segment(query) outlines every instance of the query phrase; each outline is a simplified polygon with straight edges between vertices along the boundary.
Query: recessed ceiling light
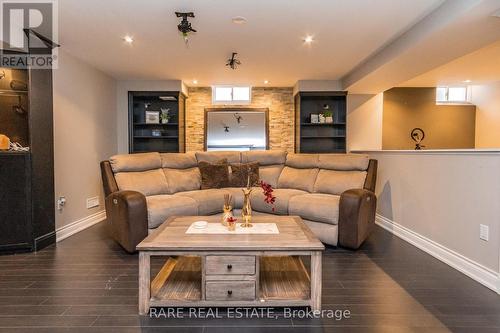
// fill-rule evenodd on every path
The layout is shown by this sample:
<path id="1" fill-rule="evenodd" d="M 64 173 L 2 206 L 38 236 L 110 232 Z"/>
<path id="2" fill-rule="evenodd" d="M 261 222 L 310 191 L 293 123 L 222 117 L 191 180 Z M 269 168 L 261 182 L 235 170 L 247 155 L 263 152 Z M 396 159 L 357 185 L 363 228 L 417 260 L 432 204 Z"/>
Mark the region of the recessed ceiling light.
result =
<path id="1" fill-rule="evenodd" d="M 198 80 L 195 79 L 191 82 L 194 84 L 198 84 Z"/>
<path id="2" fill-rule="evenodd" d="M 313 36 L 309 35 L 304 38 L 304 42 L 310 44 L 308 43 L 312 43 L 314 40 Z"/>
<path id="3" fill-rule="evenodd" d="M 237 16 L 232 18 L 232 22 L 235 24 L 243 24 L 247 23 L 247 19 L 241 16 Z"/>
<path id="4" fill-rule="evenodd" d="M 464 83 L 468 83 L 473 82 L 469 79 L 463 81 Z"/>
<path id="5" fill-rule="evenodd" d="M 264 80 L 264 84 L 268 84 L 270 82 L 268 80 Z"/>
<path id="6" fill-rule="evenodd" d="M 127 35 L 123 37 L 123 39 L 126 43 L 131 44 L 132 44 L 134 40 L 132 36 Z"/>

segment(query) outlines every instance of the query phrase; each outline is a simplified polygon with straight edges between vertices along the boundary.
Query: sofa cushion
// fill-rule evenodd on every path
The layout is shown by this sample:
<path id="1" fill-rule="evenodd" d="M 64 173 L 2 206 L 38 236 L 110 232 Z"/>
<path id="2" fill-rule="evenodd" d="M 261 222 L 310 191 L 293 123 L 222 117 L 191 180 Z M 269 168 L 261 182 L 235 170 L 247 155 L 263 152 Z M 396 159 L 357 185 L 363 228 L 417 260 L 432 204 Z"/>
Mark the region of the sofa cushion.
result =
<path id="1" fill-rule="evenodd" d="M 338 242 L 338 225 L 335 225 L 312 221 L 303 219 L 303 221 L 310 229 L 317 238 L 322 242 L 329 245 L 337 246 Z"/>
<path id="2" fill-rule="evenodd" d="M 128 190 L 137 191 L 146 196 L 152 195 L 165 194 L 169 194 L 168 184 L 165 175 L 161 169 L 157 169 L 155 170 L 137 172 L 120 172 L 115 174 L 115 179 L 118 186 L 119 190 Z"/>
<path id="3" fill-rule="evenodd" d="M 338 224 L 339 206 L 340 196 L 327 194 L 305 194 L 292 197 L 289 202 L 288 215 L 297 215 L 304 219 L 319 222 L 334 224 Z"/>
<path id="4" fill-rule="evenodd" d="M 240 163 L 241 161 L 241 153 L 237 151 L 215 151 L 211 152 L 196 152 L 195 154 L 198 162 L 202 162 L 201 161 L 213 163 L 223 159 L 225 159 L 230 163 Z"/>
<path id="5" fill-rule="evenodd" d="M 109 159 L 111 167 L 114 173 L 123 172 L 130 172 L 143 171 L 161 168 L 161 161 L 160 154 L 155 152 L 150 153 L 130 154 L 115 155 Z"/>
<path id="6" fill-rule="evenodd" d="M 284 164 L 286 160 L 287 152 L 283 151 L 275 150 L 277 151 L 270 150 L 264 151 L 260 151 L 254 150 L 256 151 L 246 151 L 241 153 L 241 160 L 243 163 L 254 162 L 258 162 L 260 166 L 275 165 L 280 164 Z"/>
<path id="7" fill-rule="evenodd" d="M 313 190 L 317 175 L 319 170 L 317 169 L 301 169 L 285 166 L 279 177 L 278 182 L 278 188 L 284 188 L 297 189 L 312 192 Z"/>
<path id="8" fill-rule="evenodd" d="M 176 193 L 175 196 L 179 196 L 188 197 L 193 199 L 197 202 L 199 215 L 211 215 L 221 213 L 224 202 L 224 194 L 230 193 L 224 189 L 204 189 L 200 190 L 183 192 Z"/>
<path id="9" fill-rule="evenodd" d="M 248 163 L 238 163 L 230 164 L 229 169 L 230 169 L 229 180 L 229 187 L 247 187 L 249 180 L 250 182 L 249 186 L 253 186 L 259 183 L 260 178 L 259 177 L 259 163 L 255 162 Z M 250 175 L 250 180 L 247 179 Z"/>
<path id="10" fill-rule="evenodd" d="M 264 166 L 259 166 L 259 179 L 269 184 L 275 188 L 277 188 L 278 184 L 278 180 L 282 171 L 284 167 L 283 165 L 268 165 Z"/>
<path id="11" fill-rule="evenodd" d="M 146 197 L 148 216 L 148 228 L 155 228 L 162 224 L 166 219 L 172 216 L 183 216 L 198 215 L 198 204 L 194 199 L 187 197 L 168 195 L 155 195 Z"/>
<path id="12" fill-rule="evenodd" d="M 254 188 L 250 196 L 251 200 L 252 209 L 259 212 L 271 213 L 283 215 L 288 215 L 289 201 L 292 197 L 299 195 L 306 194 L 307 192 L 295 189 L 275 189 L 273 194 L 276 198 L 275 205 L 274 204 L 275 209 L 273 212 L 273 205 L 267 204 L 264 200 L 264 196 L 263 191 L 260 187 L 258 188 Z"/>
<path id="13" fill-rule="evenodd" d="M 163 168 L 178 169 L 186 169 L 196 167 L 199 165 L 194 152 L 188 152 L 186 153 L 164 153 L 160 154 L 162 165 Z"/>
<path id="14" fill-rule="evenodd" d="M 319 154 L 318 166 L 320 169 L 324 169 L 344 171 L 366 171 L 368 167 L 369 161 L 368 155 L 358 154 Z"/>
<path id="15" fill-rule="evenodd" d="M 314 185 L 314 192 L 325 193 L 339 195 L 343 192 L 350 189 L 362 189 L 366 178 L 366 171 L 342 171 L 326 170 L 322 169 L 319 172 Z"/>
<path id="16" fill-rule="evenodd" d="M 295 154 L 291 153 L 287 155 L 286 162 L 286 166 L 289 166 L 295 168 L 305 169 L 318 168 L 318 164 L 319 154 Z"/>
<path id="17" fill-rule="evenodd" d="M 226 159 L 223 159 L 216 162 L 212 163 L 204 161 L 199 162 L 198 166 L 201 176 L 201 189 L 206 189 L 228 187 L 229 185 L 229 166 Z"/>
<path id="18" fill-rule="evenodd" d="M 182 169 L 176 169 L 164 168 L 163 170 L 168 184 L 169 192 L 171 194 L 183 191 L 188 191 L 197 190 L 201 188 L 201 176 L 200 171 L 198 167 L 192 167 L 194 168 Z"/>

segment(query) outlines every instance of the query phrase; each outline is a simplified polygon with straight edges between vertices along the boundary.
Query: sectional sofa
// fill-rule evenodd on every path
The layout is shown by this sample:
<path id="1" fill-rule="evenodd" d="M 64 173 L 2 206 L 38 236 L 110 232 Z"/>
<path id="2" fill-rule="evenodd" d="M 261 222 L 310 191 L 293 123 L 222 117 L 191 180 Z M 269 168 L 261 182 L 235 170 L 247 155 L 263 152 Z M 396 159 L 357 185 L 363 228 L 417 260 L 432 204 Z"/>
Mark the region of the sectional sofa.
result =
<path id="1" fill-rule="evenodd" d="M 360 154 L 294 154 L 281 151 L 249 151 L 240 152 L 149 153 L 117 155 L 101 163 L 107 219 L 112 236 L 127 252 L 134 252 L 136 245 L 146 237 L 149 231 L 159 227 L 169 216 L 206 215 L 221 214 L 224 194 L 233 194 L 235 214 L 239 213 L 243 203 L 243 194 L 240 188 L 201 189 L 201 179 L 198 165 L 199 161 L 214 162 L 225 159 L 230 163 L 259 162 L 259 178 L 273 186 L 276 199 L 274 207 L 264 202 L 263 192 L 259 188 L 252 191 L 251 202 L 255 214 L 299 215 L 323 243 L 357 249 L 368 236 L 374 224 L 376 205 L 375 187 L 378 162 Z"/>

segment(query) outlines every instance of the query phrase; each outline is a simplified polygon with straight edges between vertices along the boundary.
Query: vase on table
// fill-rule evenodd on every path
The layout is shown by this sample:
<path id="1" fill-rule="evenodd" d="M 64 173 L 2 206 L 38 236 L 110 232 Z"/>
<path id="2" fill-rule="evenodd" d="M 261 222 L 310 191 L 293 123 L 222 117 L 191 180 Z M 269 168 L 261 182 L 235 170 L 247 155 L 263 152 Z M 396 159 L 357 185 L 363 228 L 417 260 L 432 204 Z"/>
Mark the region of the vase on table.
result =
<path id="1" fill-rule="evenodd" d="M 252 210 L 250 200 L 250 195 L 252 191 L 252 188 L 244 188 L 246 189 L 242 189 L 242 190 L 244 194 L 244 201 L 242 209 L 242 217 L 244 222 L 239 226 L 246 228 L 248 227 L 252 227 L 251 220 Z"/>
<path id="2" fill-rule="evenodd" d="M 232 206 L 228 206 L 224 205 L 223 208 L 222 220 L 221 221 L 222 225 L 227 226 L 228 226 L 228 219 L 232 217 L 233 217 L 232 208 Z"/>

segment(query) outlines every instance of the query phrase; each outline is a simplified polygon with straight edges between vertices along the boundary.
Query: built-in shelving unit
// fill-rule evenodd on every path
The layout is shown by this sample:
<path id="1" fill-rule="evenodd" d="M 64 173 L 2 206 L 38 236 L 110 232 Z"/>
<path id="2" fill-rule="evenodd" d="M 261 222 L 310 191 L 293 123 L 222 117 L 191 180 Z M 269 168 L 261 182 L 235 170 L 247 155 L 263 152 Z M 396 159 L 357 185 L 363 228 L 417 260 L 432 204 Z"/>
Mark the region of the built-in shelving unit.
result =
<path id="1" fill-rule="evenodd" d="M 0 253 L 21 252 L 39 250 L 48 245 L 55 243 L 55 216 L 53 138 L 52 69 L 36 69 L 28 68 L 24 69 L 0 67 L 0 78 L 0 133 L 9 137 L 10 141 L 19 143 L 22 147 L 29 147 L 29 151 L 0 151 Z"/>
<path id="2" fill-rule="evenodd" d="M 295 151 L 298 153 L 346 153 L 346 92 L 321 92 L 298 92 L 295 97 L 296 126 L 295 133 Z M 326 112 L 332 112 L 333 122 L 313 123 L 311 120 L 311 115 L 322 114 Z"/>
<path id="3" fill-rule="evenodd" d="M 180 92 L 138 91 L 129 91 L 129 153 L 154 152 L 185 152 L 185 130 L 184 126 L 185 108 L 185 96 Z M 161 119 L 158 123 L 150 123 L 146 121 L 146 111 L 150 111 L 162 113 L 162 110 L 168 110 L 169 119 L 167 123 L 162 123 Z"/>

